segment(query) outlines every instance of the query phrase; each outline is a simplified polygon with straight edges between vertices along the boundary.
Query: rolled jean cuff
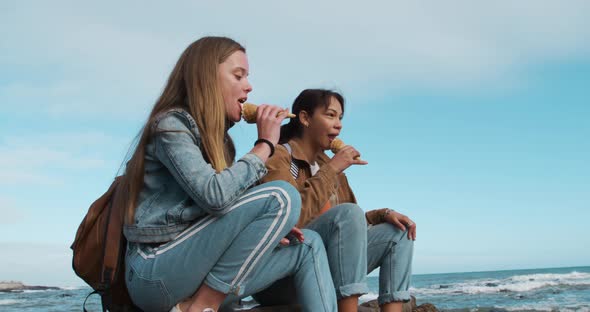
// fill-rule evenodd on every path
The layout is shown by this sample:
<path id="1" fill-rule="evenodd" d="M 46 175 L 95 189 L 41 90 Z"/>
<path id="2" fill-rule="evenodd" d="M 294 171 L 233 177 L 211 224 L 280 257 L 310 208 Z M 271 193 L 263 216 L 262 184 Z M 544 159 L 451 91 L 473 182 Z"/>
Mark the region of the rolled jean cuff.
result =
<path id="1" fill-rule="evenodd" d="M 231 293 L 237 295 L 235 296 L 240 296 L 244 293 L 244 289 L 238 285 L 231 286 L 231 285 L 224 282 L 214 276 L 210 273 L 206 276 L 204 283 L 215 290 L 216 290 L 225 294 L 229 294 Z"/>
<path id="2" fill-rule="evenodd" d="M 349 284 L 341 286 L 338 288 L 337 295 L 338 300 L 355 295 L 362 295 L 368 293 L 369 291 L 368 287 L 366 283 L 352 283 L 354 284 Z"/>
<path id="3" fill-rule="evenodd" d="M 391 302 L 407 302 L 411 300 L 410 293 L 409 291 L 396 291 L 396 292 L 385 294 L 380 295 L 378 298 L 378 303 L 380 306 Z"/>

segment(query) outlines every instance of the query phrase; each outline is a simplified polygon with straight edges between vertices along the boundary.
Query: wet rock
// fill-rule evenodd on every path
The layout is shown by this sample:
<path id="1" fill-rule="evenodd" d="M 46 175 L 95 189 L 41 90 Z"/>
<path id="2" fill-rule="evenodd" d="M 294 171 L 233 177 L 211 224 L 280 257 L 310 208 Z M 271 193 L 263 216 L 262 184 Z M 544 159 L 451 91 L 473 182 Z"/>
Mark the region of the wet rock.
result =
<path id="1" fill-rule="evenodd" d="M 489 282 L 490 283 L 485 283 L 485 286 L 490 287 L 497 287 L 498 285 L 497 283 L 493 283 Z"/>
<path id="2" fill-rule="evenodd" d="M 225 306 L 220 308 L 219 312 L 245 312 L 243 311 L 253 312 L 300 312 L 301 310 L 300 306 L 295 304 L 296 305 L 284 305 L 262 306 L 256 306 L 252 308 L 247 309 L 257 302 L 243 302 L 241 303 L 235 303 L 230 306 Z"/>
<path id="3" fill-rule="evenodd" d="M 378 300 L 371 300 L 360 305 L 358 309 L 359 312 L 371 312 L 375 311 L 377 312 L 379 311 L 379 307 L 377 301 Z M 411 296 L 411 300 L 408 302 L 403 304 L 402 312 L 409 312 L 413 311 L 414 308 L 416 308 L 416 298 L 413 296 Z"/>
<path id="4" fill-rule="evenodd" d="M 283 306 L 277 306 L 261 307 L 257 307 L 247 310 L 240 310 L 242 311 L 263 312 L 300 312 L 301 308 L 297 305 L 285 305 Z"/>
<path id="5" fill-rule="evenodd" d="M 13 281 L 2 281 L 4 282 L 0 282 L 0 292 L 21 292 L 25 290 L 56 290 L 60 289 L 58 287 L 42 286 L 31 286 L 25 285 L 21 282 Z"/>
<path id="6" fill-rule="evenodd" d="M 240 304 L 235 304 L 230 307 L 225 307 L 218 312 L 236 312 L 240 311 L 259 312 L 300 312 L 302 308 L 298 305 L 286 305 L 266 306 L 264 307 L 260 306 L 249 309 L 245 308 L 245 306 L 250 306 L 255 302 L 244 302 Z M 426 303 L 416 307 L 416 299 L 413 295 L 410 301 L 403 304 L 403 312 L 438 312 L 438 309 L 433 305 L 429 303 Z M 379 312 L 379 307 L 376 299 L 361 304 L 358 308 L 358 312 Z"/>
<path id="7" fill-rule="evenodd" d="M 437 312 L 439 311 L 434 305 L 429 303 L 425 303 L 413 309 L 412 312 Z"/>

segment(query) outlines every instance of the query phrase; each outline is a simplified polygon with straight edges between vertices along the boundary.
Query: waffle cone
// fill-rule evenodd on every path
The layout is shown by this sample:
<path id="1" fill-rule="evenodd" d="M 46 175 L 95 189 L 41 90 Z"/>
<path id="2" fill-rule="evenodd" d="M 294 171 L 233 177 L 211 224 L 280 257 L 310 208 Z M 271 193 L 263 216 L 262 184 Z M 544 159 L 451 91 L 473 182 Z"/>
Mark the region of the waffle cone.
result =
<path id="1" fill-rule="evenodd" d="M 256 121 L 256 113 L 257 107 L 255 104 L 249 103 L 244 103 L 242 107 L 242 115 L 244 120 L 248 123 L 255 123 Z"/>
<path id="2" fill-rule="evenodd" d="M 334 154 L 336 153 L 341 149 L 347 145 L 341 140 L 342 139 L 336 138 L 331 142 L 330 148 L 331 150 Z"/>
<path id="3" fill-rule="evenodd" d="M 256 113 L 258 106 L 254 104 L 248 102 L 243 104 L 242 109 L 242 116 L 244 120 L 248 123 L 256 123 L 257 115 Z M 292 118 L 296 117 L 294 114 L 290 113 L 287 116 L 287 118 Z"/>
<path id="4" fill-rule="evenodd" d="M 337 138 L 336 138 L 331 142 L 330 147 L 331 151 L 335 154 L 341 149 L 347 146 L 341 139 Z M 361 157 L 357 156 L 353 158 L 356 160 L 359 160 L 360 158 Z"/>

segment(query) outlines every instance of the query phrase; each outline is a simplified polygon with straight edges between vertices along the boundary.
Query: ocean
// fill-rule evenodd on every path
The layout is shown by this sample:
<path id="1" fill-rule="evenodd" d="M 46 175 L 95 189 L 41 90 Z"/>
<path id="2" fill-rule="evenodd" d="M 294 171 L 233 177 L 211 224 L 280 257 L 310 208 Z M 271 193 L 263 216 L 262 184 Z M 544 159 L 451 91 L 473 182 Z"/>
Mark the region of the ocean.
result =
<path id="1" fill-rule="evenodd" d="M 433 304 L 442 311 L 464 311 L 468 312 L 491 311 L 590 311 L 590 267 L 572 267 L 566 268 L 535 269 L 443 274 L 413 275 L 411 292 L 417 299 L 417 305 L 428 302 Z M 87 287 L 67 287 L 56 290 L 30 291 L 7 293 L 0 293 L 0 312 L 46 311 L 81 311 L 82 303 L 91 289 Z M 378 277 L 370 276 L 367 281 L 372 292 L 361 297 L 361 301 L 376 299 L 378 291 Z M 101 311 L 98 296 L 92 296 L 87 305 L 88 311 Z"/>

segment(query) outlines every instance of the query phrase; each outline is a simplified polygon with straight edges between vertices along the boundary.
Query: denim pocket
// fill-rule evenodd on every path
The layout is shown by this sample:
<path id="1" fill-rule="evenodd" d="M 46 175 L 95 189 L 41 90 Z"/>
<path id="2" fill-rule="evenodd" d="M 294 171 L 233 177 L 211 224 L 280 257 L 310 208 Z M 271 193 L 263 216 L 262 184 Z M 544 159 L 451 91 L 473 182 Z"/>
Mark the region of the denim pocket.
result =
<path id="1" fill-rule="evenodd" d="M 127 284 L 130 296 L 135 304 L 144 311 L 148 312 L 151 311 L 167 311 L 171 306 L 171 299 L 169 294 L 161 280 L 154 280 L 142 277 L 131 267 L 127 275 Z"/>

